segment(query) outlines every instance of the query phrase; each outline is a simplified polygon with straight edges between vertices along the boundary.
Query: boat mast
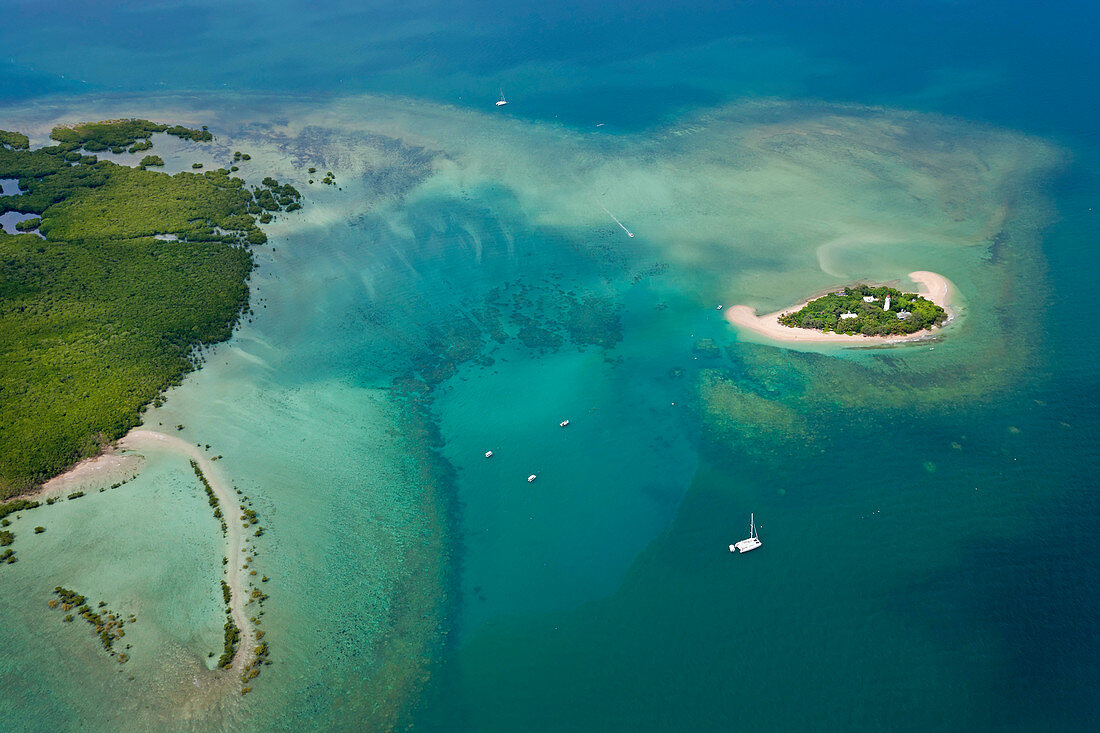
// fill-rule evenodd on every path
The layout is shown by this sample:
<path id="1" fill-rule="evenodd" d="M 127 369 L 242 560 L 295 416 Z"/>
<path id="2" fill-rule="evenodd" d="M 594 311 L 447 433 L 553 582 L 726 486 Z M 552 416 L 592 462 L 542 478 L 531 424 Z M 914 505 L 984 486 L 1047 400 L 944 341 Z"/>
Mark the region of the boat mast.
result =
<path id="1" fill-rule="evenodd" d="M 750 513 L 750 538 L 756 538 L 756 533 L 754 521 L 754 513 Z"/>

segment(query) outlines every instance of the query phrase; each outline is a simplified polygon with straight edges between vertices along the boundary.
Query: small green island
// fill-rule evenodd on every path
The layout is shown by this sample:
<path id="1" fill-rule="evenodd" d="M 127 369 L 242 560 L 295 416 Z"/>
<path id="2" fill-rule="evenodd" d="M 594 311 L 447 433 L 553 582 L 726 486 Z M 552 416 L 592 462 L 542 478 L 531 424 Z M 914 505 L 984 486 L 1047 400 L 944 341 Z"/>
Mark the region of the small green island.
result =
<path id="1" fill-rule="evenodd" d="M 268 241 L 258 224 L 270 222 L 273 214 L 299 210 L 301 194 L 292 186 L 267 178 L 252 188 L 225 168 L 171 175 L 148 168 L 164 164 L 158 155 L 137 156 L 153 147 L 151 136 L 160 132 L 203 144 L 214 140 L 210 131 L 129 118 L 57 127 L 50 133 L 56 144 L 32 150 L 26 134 L 0 130 L 0 178 L 18 179 L 20 194 L 0 197 L 0 213 L 15 212 L 32 215 L 13 233 L 0 234 L 0 500 L 27 492 L 119 438 L 140 422 L 142 411 L 201 363 L 200 348 L 229 338 L 242 315 L 249 312 L 249 277 L 254 265 L 250 248 Z M 132 165 L 120 165 L 88 153 L 105 150 L 136 155 Z"/>
<path id="2" fill-rule="evenodd" d="M 947 313 L 942 307 L 915 293 L 904 293 L 896 289 L 884 286 L 864 285 L 845 287 L 843 291 L 830 293 L 809 302 L 799 310 L 779 316 L 778 322 L 784 326 L 850 335 L 881 336 L 908 335 L 940 325 L 947 320 Z"/>

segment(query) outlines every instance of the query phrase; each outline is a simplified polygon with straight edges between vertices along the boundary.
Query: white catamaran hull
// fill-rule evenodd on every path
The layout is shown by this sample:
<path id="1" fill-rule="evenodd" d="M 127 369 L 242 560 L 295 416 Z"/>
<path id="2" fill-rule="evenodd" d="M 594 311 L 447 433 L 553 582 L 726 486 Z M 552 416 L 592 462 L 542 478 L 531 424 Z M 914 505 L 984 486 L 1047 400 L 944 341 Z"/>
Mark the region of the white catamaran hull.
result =
<path id="1" fill-rule="evenodd" d="M 762 542 L 756 538 L 747 538 L 729 546 L 730 552 L 735 552 L 744 553 L 758 548 L 762 546 Z"/>
<path id="2" fill-rule="evenodd" d="M 750 537 L 729 545 L 729 552 L 745 553 L 758 548 L 762 546 L 762 542 L 758 537 L 754 519 L 754 514 L 750 514 Z"/>

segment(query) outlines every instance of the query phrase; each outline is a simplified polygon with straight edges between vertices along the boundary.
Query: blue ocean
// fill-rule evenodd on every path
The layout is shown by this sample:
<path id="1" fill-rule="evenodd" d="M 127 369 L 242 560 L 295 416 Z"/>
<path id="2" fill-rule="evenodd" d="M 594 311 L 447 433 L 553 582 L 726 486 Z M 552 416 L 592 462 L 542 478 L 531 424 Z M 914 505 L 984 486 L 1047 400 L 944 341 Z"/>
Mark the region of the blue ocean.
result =
<path id="1" fill-rule="evenodd" d="M 186 457 L 150 449 L 126 485 L 14 521 L 49 524 L 1 574 L 0 718 L 5 729 L 555 731 L 1088 730 L 1100 725 L 1100 546 L 1097 480 L 1100 341 L 1091 325 L 1100 269 L 1099 7 L 1085 2 L 575 2 L 271 2 L 265 3 L 12 1 L 0 9 L 0 129 L 23 130 L 42 146 L 54 124 L 132 116 L 210 127 L 213 144 L 154 138 L 170 174 L 248 150 L 257 177 L 269 172 L 304 191 L 303 212 L 275 220 L 256 256 L 250 318 L 145 419 L 144 430 L 165 430 L 222 456 L 216 469 L 257 504 L 267 529 L 248 562 L 269 580 L 263 622 L 273 659 L 246 696 L 211 693 L 207 654 L 222 643 L 220 536 Z M 735 304 L 769 313 L 844 284 L 878 282 L 913 288 L 912 271 L 939 272 L 951 282 L 953 320 L 928 341 L 867 347 L 779 342 L 741 329 L 724 317 Z M 58 584 L 139 614 L 126 673 L 101 654 L 93 634 L 61 622 L 45 605 Z M 753 515 L 763 546 L 747 556 L 729 553 Z M 334 174 L 336 186 L 309 183 L 308 166 Z"/>

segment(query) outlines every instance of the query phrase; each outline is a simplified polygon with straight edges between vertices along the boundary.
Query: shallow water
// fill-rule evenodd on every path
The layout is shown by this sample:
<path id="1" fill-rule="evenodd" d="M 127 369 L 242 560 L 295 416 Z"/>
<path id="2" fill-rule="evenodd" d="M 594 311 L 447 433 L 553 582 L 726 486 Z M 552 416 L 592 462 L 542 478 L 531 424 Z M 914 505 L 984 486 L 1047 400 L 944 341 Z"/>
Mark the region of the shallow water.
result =
<path id="1" fill-rule="evenodd" d="M 176 77 L 174 35 L 152 53 L 132 31 L 95 58 L 62 57 L 74 71 L 58 72 L 21 37 L 15 81 L 71 72 L 101 94 L 29 97 L 74 89 L 56 80 L 31 91 L 12 83 L 1 123 L 43 145 L 53 121 L 132 115 L 209 125 L 219 138 L 208 147 L 156 136 L 168 172 L 226 164 L 234 150 L 250 151 L 249 182 L 270 173 L 305 192 L 305 210 L 275 221 L 253 277 L 252 314 L 144 424 L 210 447 L 226 477 L 253 500 L 265 527 L 252 566 L 270 578 L 263 622 L 274 658 L 244 699 L 189 692 L 221 638 L 219 534 L 186 460 L 153 454 L 137 480 L 16 519 L 18 564 L 3 567 L 0 615 L 14 631 L 0 677 L 9 690 L 0 711 L 29 725 L 157 728 L 387 727 L 400 721 L 421 729 L 728 729 L 734 720 L 769 729 L 1079 728 L 1098 715 L 1085 690 L 1096 678 L 1094 524 L 1095 345 L 1079 338 L 1088 310 L 1065 307 L 1065 292 L 1092 293 L 1096 153 L 1074 113 L 1096 101 L 1090 88 L 1045 113 L 996 94 L 1012 78 L 1035 100 L 1046 98 L 1012 46 L 1035 17 L 1002 20 L 1001 41 L 977 43 L 973 54 L 936 49 L 931 72 L 913 69 L 863 32 L 884 22 L 878 10 L 822 12 L 795 4 L 797 22 L 759 8 L 719 11 L 632 8 L 626 13 L 545 9 L 535 25 L 524 6 L 467 10 L 476 32 L 432 34 L 443 16 L 337 9 L 307 23 L 278 5 L 253 27 L 246 49 L 263 40 L 284 88 L 275 95 L 236 45 L 223 63 Z M 821 289 L 861 279 L 891 282 L 918 268 L 944 273 L 959 287 L 958 318 L 931 343 L 879 349 L 780 349 L 733 332 L 715 305 L 747 303 L 766 313 Z M 57 583 L 140 615 L 125 674 L 97 648 L 91 631 L 41 611 Z M 185 22 L 211 48 L 227 43 L 224 9 L 210 7 Z M 753 511 L 765 546 L 746 558 L 727 553 Z M 507 88 L 508 108 L 469 99 L 486 86 Z M 307 184 L 307 166 L 335 171 L 339 188 Z M 118 76 L 119 59 L 149 62 L 142 80 Z M 847 17 L 851 50 L 813 25 L 836 29 Z M 960 33 L 947 22 L 934 30 L 946 45 Z M 184 22 L 163 8 L 141 18 Z M 858 56 L 872 47 L 885 69 Z M 339 65 L 365 42 L 372 51 Z M 638 235 L 628 239 L 605 209 Z"/>

